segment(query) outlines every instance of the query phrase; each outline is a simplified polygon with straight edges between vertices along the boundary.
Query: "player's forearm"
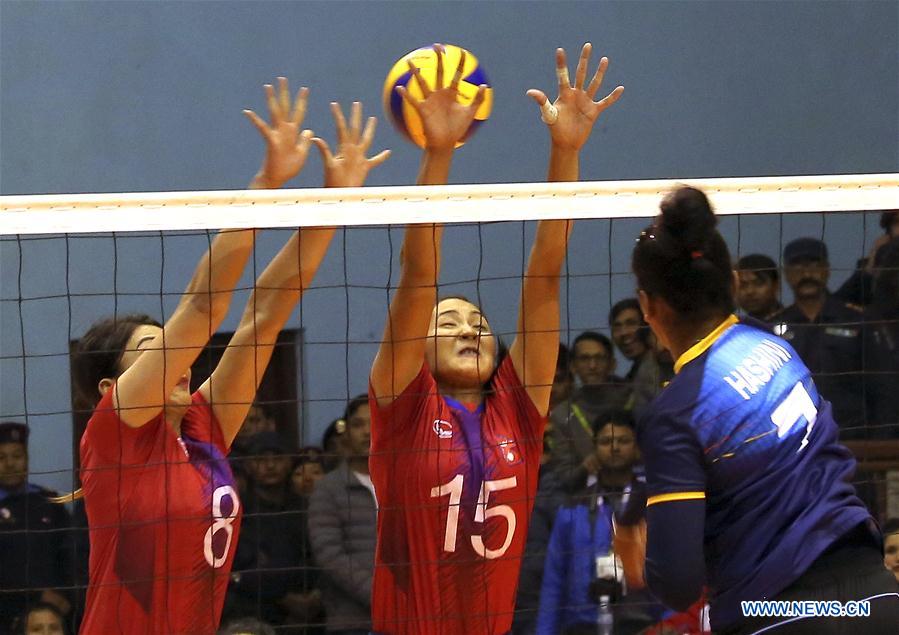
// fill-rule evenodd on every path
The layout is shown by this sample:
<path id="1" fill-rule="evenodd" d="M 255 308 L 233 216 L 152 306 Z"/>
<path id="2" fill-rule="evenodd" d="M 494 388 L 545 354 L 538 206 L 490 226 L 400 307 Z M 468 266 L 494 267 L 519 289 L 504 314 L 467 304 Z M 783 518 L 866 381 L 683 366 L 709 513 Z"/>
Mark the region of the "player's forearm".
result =
<path id="1" fill-rule="evenodd" d="M 553 182 L 572 182 L 579 180 L 579 151 L 568 148 L 561 148 L 554 145 L 551 148 L 548 172 L 548 181 Z"/>
<path id="2" fill-rule="evenodd" d="M 418 286 L 436 286 L 439 277 L 443 226 L 438 224 L 420 224 L 407 226 L 401 254 L 401 266 L 402 270 L 400 286 L 405 287 Z"/>
<path id="3" fill-rule="evenodd" d="M 443 185 L 447 183 L 453 156 L 453 149 L 426 149 L 422 156 L 417 182 L 418 185 Z"/>
<path id="4" fill-rule="evenodd" d="M 227 311 L 233 291 L 241 275 L 247 260 L 253 248 L 256 230 L 246 229 L 244 230 L 220 230 L 196 268 L 183 297 L 182 302 L 199 312 L 210 315 L 211 330 L 215 330 Z"/>

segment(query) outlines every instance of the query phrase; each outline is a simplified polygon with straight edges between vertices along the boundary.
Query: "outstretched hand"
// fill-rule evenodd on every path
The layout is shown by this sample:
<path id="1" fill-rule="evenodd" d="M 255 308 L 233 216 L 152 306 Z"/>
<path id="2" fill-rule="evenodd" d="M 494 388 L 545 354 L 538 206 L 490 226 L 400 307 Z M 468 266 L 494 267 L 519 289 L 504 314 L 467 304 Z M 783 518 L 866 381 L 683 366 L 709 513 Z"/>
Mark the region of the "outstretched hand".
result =
<path id="1" fill-rule="evenodd" d="M 317 137 L 311 138 L 322 154 L 326 187 L 357 187 L 363 185 L 370 169 L 383 163 L 390 155 L 390 150 L 385 150 L 370 158 L 365 157 L 372 143 L 376 126 L 376 117 L 369 117 L 363 131 L 362 128 L 362 103 L 353 101 L 349 129 L 338 102 L 331 102 L 331 108 L 337 131 L 337 153 L 333 154 L 328 145 L 322 138 Z"/>
<path id="2" fill-rule="evenodd" d="M 536 89 L 531 89 L 526 92 L 541 108 L 542 118 L 549 128 L 553 144 L 558 147 L 578 151 L 588 139 L 594 124 L 601 113 L 619 99 L 624 90 L 624 86 L 618 86 L 610 93 L 599 101 L 593 101 L 601 85 L 608 66 L 608 58 L 602 57 L 598 67 L 588 86 L 584 87 L 592 48 L 591 43 L 586 43 L 583 47 L 577 67 L 575 81 L 573 87 L 570 82 L 565 52 L 562 48 L 556 49 L 556 70 L 559 81 L 559 94 L 555 102 L 550 103 L 545 93 Z"/>
<path id="3" fill-rule="evenodd" d="M 443 60 L 445 53 L 444 45 L 436 44 L 434 48 L 437 58 L 435 85 L 432 89 L 411 60 L 408 62 L 410 70 L 424 98 L 420 101 L 412 97 L 404 86 L 398 86 L 397 90 L 401 96 L 421 117 L 427 150 L 452 150 L 466 135 L 478 109 L 485 99 L 487 85 L 480 85 L 473 101 L 468 105 L 461 104 L 457 98 L 459 92 L 458 88 L 462 77 L 466 56 L 463 49 L 457 68 L 448 86 L 444 86 L 444 71 Z"/>
<path id="4" fill-rule="evenodd" d="M 270 83 L 264 86 L 271 120 L 271 126 L 251 110 L 243 110 L 244 114 L 259 131 L 266 143 L 266 154 L 262 167 L 254 180 L 254 185 L 264 188 L 278 188 L 299 173 L 305 163 L 313 135 L 311 130 L 299 131 L 305 114 L 309 88 L 303 87 L 298 91 L 292 110 L 287 78 L 278 77 L 278 94 Z"/>

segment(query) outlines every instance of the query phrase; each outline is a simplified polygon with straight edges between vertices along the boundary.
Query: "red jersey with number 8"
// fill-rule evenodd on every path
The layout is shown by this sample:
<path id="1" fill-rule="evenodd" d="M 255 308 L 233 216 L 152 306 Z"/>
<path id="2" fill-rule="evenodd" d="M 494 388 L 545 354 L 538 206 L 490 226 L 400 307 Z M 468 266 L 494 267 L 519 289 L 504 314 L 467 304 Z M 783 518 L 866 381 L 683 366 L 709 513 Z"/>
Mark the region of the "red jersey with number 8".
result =
<path id="1" fill-rule="evenodd" d="M 182 421 L 180 438 L 161 415 L 139 428 L 131 428 L 117 417 L 110 389 L 96 407 L 80 443 L 82 479 L 90 531 L 90 577 L 86 610 L 80 632 L 87 635 L 187 633 L 214 634 L 218 626 L 239 532 L 241 507 L 226 456 L 228 450 L 210 405 L 196 392 Z"/>
<path id="2" fill-rule="evenodd" d="M 370 467 L 379 507 L 377 546 L 372 607 L 374 632 L 389 634 L 450 635 L 499 635 L 511 629 L 520 565 L 536 489 L 545 418 L 536 409 L 507 356 L 494 375 L 484 402 L 475 410 L 438 394 L 436 383 L 426 363 L 418 375 L 390 405 L 380 409 L 370 389 L 372 436 Z"/>

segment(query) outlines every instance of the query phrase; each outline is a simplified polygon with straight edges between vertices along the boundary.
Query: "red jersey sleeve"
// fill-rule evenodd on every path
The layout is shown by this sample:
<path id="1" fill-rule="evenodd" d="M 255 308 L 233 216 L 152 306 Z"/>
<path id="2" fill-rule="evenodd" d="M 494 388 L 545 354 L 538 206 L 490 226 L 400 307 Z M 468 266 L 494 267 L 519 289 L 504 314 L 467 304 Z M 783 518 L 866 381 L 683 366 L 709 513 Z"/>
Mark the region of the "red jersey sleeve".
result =
<path id="1" fill-rule="evenodd" d="M 490 398 L 498 405 L 501 411 L 516 414 L 508 419 L 520 428 L 515 431 L 522 439 L 542 440 L 546 420 L 546 416 L 540 414 L 519 378 L 511 359 L 508 355 L 500 365 L 493 377 L 492 384 L 493 393 Z"/>
<path id="2" fill-rule="evenodd" d="M 121 420 L 113 404 L 114 386 L 101 399 L 95 408 L 86 428 L 82 443 L 86 451 L 91 455 L 90 467 L 96 467 L 100 465 L 137 465 L 146 463 L 151 455 L 158 432 L 158 426 L 161 422 L 161 416 L 156 417 L 142 426 L 135 428 L 128 425 Z"/>
<path id="3" fill-rule="evenodd" d="M 427 363 L 423 363 L 419 373 L 399 395 L 388 405 L 384 407 L 379 406 L 373 390 L 369 383 L 369 399 L 372 421 L 372 449 L 379 449 L 388 443 L 390 439 L 402 438 L 409 434 L 416 425 L 420 425 L 425 407 L 429 398 L 437 394 L 436 383 L 429 369 Z"/>
<path id="4" fill-rule="evenodd" d="M 192 405 L 187 411 L 181 424 L 181 434 L 199 442 L 212 444 L 224 455 L 229 454 L 230 446 L 225 442 L 221 427 L 215 415 L 212 407 L 198 390 L 192 396 Z"/>

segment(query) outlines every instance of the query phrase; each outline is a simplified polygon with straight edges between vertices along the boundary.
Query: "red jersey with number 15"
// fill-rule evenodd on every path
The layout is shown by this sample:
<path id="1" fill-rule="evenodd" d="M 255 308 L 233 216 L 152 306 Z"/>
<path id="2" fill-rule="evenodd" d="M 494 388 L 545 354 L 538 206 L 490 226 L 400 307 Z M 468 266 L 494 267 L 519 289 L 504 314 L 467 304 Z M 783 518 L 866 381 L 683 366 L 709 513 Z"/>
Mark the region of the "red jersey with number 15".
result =
<path id="1" fill-rule="evenodd" d="M 499 635 L 511 629 L 520 565 L 536 489 L 545 418 L 536 409 L 507 356 L 496 372 L 484 403 L 475 410 L 438 394 L 436 383 L 426 363 L 417 376 L 389 406 L 380 409 L 370 390 L 372 421 L 371 475 L 379 504 L 378 533 L 372 607 L 374 632 L 391 634 L 444 635 Z"/>
<path id="2" fill-rule="evenodd" d="M 182 421 L 180 438 L 161 415 L 139 428 L 131 428 L 117 417 L 110 389 L 96 407 L 80 443 L 82 477 L 90 534 L 89 584 L 86 609 L 80 632 L 89 635 L 135 634 L 213 634 L 217 630 L 238 537 L 241 510 L 232 473 L 225 456 L 229 452 L 210 405 L 196 392 Z"/>

